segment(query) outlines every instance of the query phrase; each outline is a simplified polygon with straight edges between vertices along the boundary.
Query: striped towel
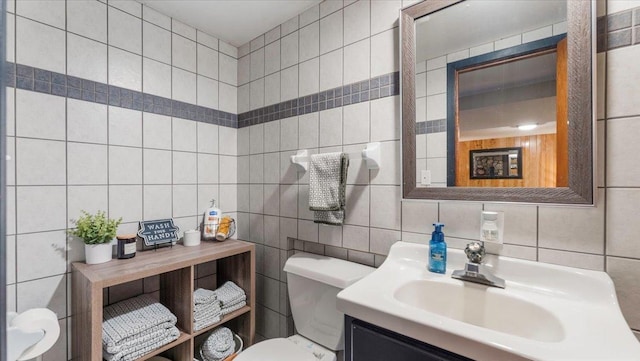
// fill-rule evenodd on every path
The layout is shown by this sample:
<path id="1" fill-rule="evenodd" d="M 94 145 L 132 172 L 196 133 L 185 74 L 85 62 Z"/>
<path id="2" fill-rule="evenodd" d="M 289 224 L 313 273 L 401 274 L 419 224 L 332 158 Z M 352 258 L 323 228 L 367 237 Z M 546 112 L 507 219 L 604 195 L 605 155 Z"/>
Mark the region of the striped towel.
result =
<path id="1" fill-rule="evenodd" d="M 166 307 L 159 303 L 149 295 L 144 294 L 139 296 L 119 302 L 115 304 L 105 307 L 103 311 L 102 340 L 104 350 L 105 349 L 116 347 L 131 340 L 157 326 L 168 323 L 175 326 L 177 319 Z"/>

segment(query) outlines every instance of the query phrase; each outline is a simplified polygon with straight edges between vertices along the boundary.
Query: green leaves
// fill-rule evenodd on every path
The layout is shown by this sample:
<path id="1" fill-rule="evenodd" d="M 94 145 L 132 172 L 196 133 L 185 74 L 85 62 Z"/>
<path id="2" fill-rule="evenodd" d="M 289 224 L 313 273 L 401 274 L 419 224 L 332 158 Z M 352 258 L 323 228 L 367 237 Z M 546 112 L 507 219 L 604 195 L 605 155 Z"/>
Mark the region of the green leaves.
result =
<path id="1" fill-rule="evenodd" d="M 82 216 L 77 219 L 72 221 L 77 227 L 69 230 L 69 234 L 82 238 L 85 244 L 98 244 L 109 243 L 116 235 L 117 228 L 121 222 L 122 218 L 116 220 L 107 218 L 104 211 L 98 211 L 94 216 L 83 210 L 82 211 Z"/>

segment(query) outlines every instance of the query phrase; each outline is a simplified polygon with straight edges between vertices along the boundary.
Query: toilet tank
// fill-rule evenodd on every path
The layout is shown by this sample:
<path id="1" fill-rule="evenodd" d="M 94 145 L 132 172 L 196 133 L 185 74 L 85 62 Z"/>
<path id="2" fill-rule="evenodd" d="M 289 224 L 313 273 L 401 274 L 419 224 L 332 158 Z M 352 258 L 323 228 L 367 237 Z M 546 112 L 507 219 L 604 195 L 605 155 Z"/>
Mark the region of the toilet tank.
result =
<path id="1" fill-rule="evenodd" d="M 291 309 L 295 326 L 299 334 L 331 350 L 337 351 L 344 349 L 344 315 L 336 309 L 337 293 L 372 272 L 374 268 L 338 259 L 306 253 L 296 253 L 289 258 L 284 266 L 284 270 L 287 274 L 288 289 Z"/>

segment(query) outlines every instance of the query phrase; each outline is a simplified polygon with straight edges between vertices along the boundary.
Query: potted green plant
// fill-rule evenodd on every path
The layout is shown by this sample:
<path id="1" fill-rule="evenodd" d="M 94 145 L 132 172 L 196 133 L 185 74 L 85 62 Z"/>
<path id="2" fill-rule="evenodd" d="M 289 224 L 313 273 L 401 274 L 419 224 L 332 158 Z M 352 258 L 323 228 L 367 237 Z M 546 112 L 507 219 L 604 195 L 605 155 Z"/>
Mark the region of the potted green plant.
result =
<path id="1" fill-rule="evenodd" d="M 85 255 L 87 264 L 97 264 L 109 261 L 112 257 L 112 251 L 111 242 L 116 235 L 117 229 L 121 222 L 122 218 L 116 219 L 111 219 L 106 216 L 104 211 L 98 211 L 94 216 L 83 210 L 81 216 L 76 220 L 72 220 L 76 227 L 69 230 L 69 233 L 82 239 L 85 244 Z"/>

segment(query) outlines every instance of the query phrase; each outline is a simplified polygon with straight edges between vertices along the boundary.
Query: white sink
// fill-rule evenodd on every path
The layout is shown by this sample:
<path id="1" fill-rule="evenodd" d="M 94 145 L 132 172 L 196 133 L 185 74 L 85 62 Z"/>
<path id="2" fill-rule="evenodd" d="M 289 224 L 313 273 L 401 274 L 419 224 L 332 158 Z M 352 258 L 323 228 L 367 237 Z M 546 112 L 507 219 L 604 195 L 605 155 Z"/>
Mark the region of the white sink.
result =
<path id="1" fill-rule="evenodd" d="M 466 258 L 461 250 L 448 250 L 447 274 L 431 273 L 426 269 L 428 246 L 403 242 L 392 245 L 389 257 L 379 269 L 338 294 L 338 308 L 346 314 L 425 342 L 477 360 L 500 360 L 521 359 L 556 360 L 640 360 L 640 344 L 630 330 L 620 311 L 612 281 L 606 273 L 552 265 L 503 257 L 489 256 L 485 262 L 495 275 L 506 280 L 506 288 L 502 289 L 463 281 L 451 278 L 451 271 L 463 268 Z"/>

